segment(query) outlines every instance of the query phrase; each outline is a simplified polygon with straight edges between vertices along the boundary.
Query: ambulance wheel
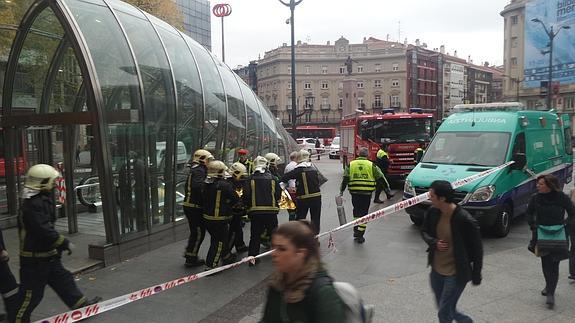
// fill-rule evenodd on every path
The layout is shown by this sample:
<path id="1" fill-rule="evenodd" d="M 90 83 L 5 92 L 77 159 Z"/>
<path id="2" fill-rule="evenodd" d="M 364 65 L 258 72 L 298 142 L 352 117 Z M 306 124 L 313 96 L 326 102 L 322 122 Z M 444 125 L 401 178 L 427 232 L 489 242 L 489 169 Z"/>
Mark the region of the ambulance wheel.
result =
<path id="1" fill-rule="evenodd" d="M 492 229 L 493 232 L 496 236 L 501 238 L 507 236 L 510 230 L 512 214 L 512 209 L 509 203 L 505 203 L 501 208 L 498 214 Z"/>
<path id="2" fill-rule="evenodd" d="M 419 226 L 421 226 L 423 223 L 423 219 L 421 218 L 416 217 L 412 215 L 410 215 L 410 219 L 414 225 Z"/>

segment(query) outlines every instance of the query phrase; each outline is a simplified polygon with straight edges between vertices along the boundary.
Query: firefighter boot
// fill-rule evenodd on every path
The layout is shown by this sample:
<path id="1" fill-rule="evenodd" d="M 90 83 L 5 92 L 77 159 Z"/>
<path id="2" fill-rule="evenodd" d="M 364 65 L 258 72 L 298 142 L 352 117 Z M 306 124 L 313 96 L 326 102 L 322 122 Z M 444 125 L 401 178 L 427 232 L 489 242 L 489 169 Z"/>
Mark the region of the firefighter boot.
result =
<path id="1" fill-rule="evenodd" d="M 200 259 L 196 256 L 185 256 L 186 260 L 185 265 L 185 267 L 191 268 L 205 265 L 205 261 L 204 259 Z"/>

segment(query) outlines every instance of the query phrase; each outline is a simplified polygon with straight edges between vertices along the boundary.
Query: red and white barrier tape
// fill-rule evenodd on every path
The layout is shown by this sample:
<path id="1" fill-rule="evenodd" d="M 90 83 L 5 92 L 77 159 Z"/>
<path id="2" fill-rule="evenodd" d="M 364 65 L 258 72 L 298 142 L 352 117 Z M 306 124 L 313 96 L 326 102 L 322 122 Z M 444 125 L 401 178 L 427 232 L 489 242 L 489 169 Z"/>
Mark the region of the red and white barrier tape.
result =
<path id="1" fill-rule="evenodd" d="M 111 310 L 181 285 L 192 282 L 201 278 L 221 272 L 231 268 L 237 267 L 244 263 L 255 262 L 256 258 L 261 258 L 270 255 L 273 250 L 271 250 L 253 257 L 246 257 L 239 261 L 232 264 L 221 266 L 210 270 L 187 276 L 139 290 L 131 293 L 120 296 L 78 309 L 59 314 L 36 322 L 37 323 L 59 323 L 76 322 Z M 367 223 L 412 206 L 428 199 L 428 193 L 424 193 L 384 208 L 333 229 L 329 231 L 318 234 L 318 239 L 326 235 L 330 235 L 328 245 L 331 249 L 335 246 L 332 234 L 338 231 L 361 224 Z M 454 188 L 462 186 L 481 178 L 485 177 L 511 165 L 512 161 L 502 165 L 451 183 Z"/>

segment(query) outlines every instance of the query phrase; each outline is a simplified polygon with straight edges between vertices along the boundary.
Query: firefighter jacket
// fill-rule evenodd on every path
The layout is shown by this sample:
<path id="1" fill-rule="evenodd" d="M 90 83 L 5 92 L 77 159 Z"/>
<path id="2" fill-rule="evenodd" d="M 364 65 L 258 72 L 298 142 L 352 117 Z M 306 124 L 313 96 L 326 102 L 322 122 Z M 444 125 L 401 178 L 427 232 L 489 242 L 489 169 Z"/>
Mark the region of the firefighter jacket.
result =
<path id="1" fill-rule="evenodd" d="M 204 184 L 202 191 L 202 198 L 201 198 L 203 209 L 203 219 L 210 221 L 229 221 L 233 216 L 232 207 L 239 203 L 240 199 L 233 186 L 230 182 L 224 179 L 214 179 L 213 182 Z"/>
<path id="2" fill-rule="evenodd" d="M 237 180 L 233 178 L 228 178 L 230 179 L 227 179 L 232 185 L 236 194 L 239 198 L 239 202 L 234 205 L 232 205 L 232 212 L 235 216 L 236 215 L 242 216 L 246 214 L 246 209 L 242 199 L 244 188 L 246 181 L 245 179 L 239 180 Z"/>
<path id="3" fill-rule="evenodd" d="M 245 166 L 247 171 L 247 174 L 250 175 L 252 174 L 254 170 L 253 167 L 253 161 L 249 159 L 247 159 L 244 161 L 238 160 L 238 162 L 239 162 Z"/>
<path id="4" fill-rule="evenodd" d="M 184 200 L 182 204 L 185 207 L 197 208 L 201 208 L 201 191 L 204 184 L 204 180 L 206 179 L 207 170 L 206 166 L 197 163 L 193 163 L 189 174 L 186 182 L 185 191 L 185 196 Z"/>
<path id="5" fill-rule="evenodd" d="M 247 209 L 248 214 L 277 214 L 279 211 L 278 203 L 281 197 L 281 188 L 277 179 L 269 172 L 262 173 L 258 172 L 254 172 L 247 181 L 244 187 L 243 201 Z"/>
<path id="6" fill-rule="evenodd" d="M 348 185 L 350 193 L 355 194 L 371 195 L 371 192 L 375 190 L 377 181 L 383 184 L 384 176 L 379 167 L 370 161 L 363 157 L 359 157 L 352 161 L 349 166 L 345 168 L 342 183 L 340 188 L 340 192 L 343 192 Z"/>
<path id="7" fill-rule="evenodd" d="M 389 166 L 389 156 L 387 152 L 383 149 L 381 149 L 377 152 L 376 159 L 376 165 L 380 168 L 382 172 L 386 172 Z"/>
<path id="8" fill-rule="evenodd" d="M 52 195 L 48 192 L 41 192 L 23 200 L 18 221 L 20 244 L 20 256 L 27 258 L 49 258 L 58 256 L 57 248 L 67 241 L 65 237 L 57 232 L 54 227 L 54 223 L 56 219 Z"/>
<path id="9" fill-rule="evenodd" d="M 283 175 L 280 182 L 287 182 L 292 179 L 296 179 L 296 191 L 297 199 L 301 200 L 305 199 L 316 198 L 320 198 L 321 196 L 319 176 L 318 171 L 311 163 L 307 162 L 299 163 L 294 170 L 290 172 Z"/>

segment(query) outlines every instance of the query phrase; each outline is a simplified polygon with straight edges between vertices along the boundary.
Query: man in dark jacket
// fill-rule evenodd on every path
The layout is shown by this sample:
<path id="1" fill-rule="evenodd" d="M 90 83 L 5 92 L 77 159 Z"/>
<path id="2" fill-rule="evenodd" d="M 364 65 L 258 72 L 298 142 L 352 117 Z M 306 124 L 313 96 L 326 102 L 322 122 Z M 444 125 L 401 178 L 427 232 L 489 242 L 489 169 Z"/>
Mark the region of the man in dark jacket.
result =
<path id="1" fill-rule="evenodd" d="M 384 203 L 380 199 L 380 195 L 382 191 L 384 191 L 388 200 L 394 197 L 391 191 L 389 183 L 387 180 L 387 173 L 389 166 L 389 157 L 387 151 L 387 145 L 382 144 L 376 155 L 376 164 L 380 169 L 383 174 L 383 181 L 377 184 L 375 192 L 374 203 Z"/>
<path id="2" fill-rule="evenodd" d="M 190 233 L 184 257 L 186 258 L 185 267 L 193 267 L 205 265 L 205 260 L 198 258 L 198 251 L 204 239 L 206 230 L 203 218 L 203 209 L 201 205 L 201 191 L 205 181 L 207 172 L 207 165 L 213 158 L 212 154 L 206 150 L 200 149 L 195 151 L 192 160 L 190 172 L 187 179 L 185 189 L 185 197 L 183 203 L 183 209 L 189 224 Z"/>
<path id="3" fill-rule="evenodd" d="M 73 275 L 62 266 L 61 255 L 64 251 L 71 255 L 70 241 L 54 229 L 55 216 L 52 193 L 55 179 L 60 175 L 53 167 L 43 164 L 38 164 L 31 167 L 27 172 L 22 195 L 22 204 L 19 218 L 20 252 L 20 285 L 18 306 L 16 317 L 16 322 L 30 322 L 31 313 L 43 298 L 45 285 L 49 285 L 67 305 L 71 309 L 79 308 L 99 302 L 102 298 L 98 297 L 87 300 L 77 286 Z"/>
<path id="4" fill-rule="evenodd" d="M 320 184 L 318 170 L 311 164 L 309 151 L 305 150 L 300 150 L 297 160 L 298 164 L 293 171 L 285 174 L 281 177 L 281 182 L 286 183 L 291 179 L 296 179 L 297 208 L 296 212 L 298 220 L 305 219 L 309 209 L 311 216 L 311 221 L 317 235 L 320 229 L 321 207 L 321 197 Z"/>
<path id="5" fill-rule="evenodd" d="M 423 240 L 428 244 L 428 263 L 432 268 L 430 275 L 431 285 L 437 301 L 439 323 L 450 323 L 454 320 L 458 322 L 472 322 L 471 318 L 456 310 L 457 303 L 468 281 L 472 281 L 473 285 L 479 285 L 482 279 L 481 274 L 483 254 L 481 237 L 478 224 L 470 214 L 454 202 L 454 191 L 450 183 L 446 181 L 439 180 L 432 183 L 429 190 L 430 200 L 433 206 L 427 211 L 421 231 Z"/>
<path id="6" fill-rule="evenodd" d="M 278 225 L 278 220 L 277 215 L 279 211 L 278 203 L 281 197 L 281 188 L 275 176 L 267 171 L 267 161 L 265 157 L 257 156 L 254 160 L 254 172 L 250 177 L 244 186 L 243 203 L 246 205 L 248 214 L 251 220 L 251 229 L 248 256 L 255 256 L 259 254 L 260 250 L 261 235 L 265 230 L 270 236 Z"/>
<path id="7" fill-rule="evenodd" d="M 14 321 L 15 312 L 17 304 L 18 294 L 18 284 L 8 265 L 9 255 L 6 249 L 3 238 L 2 232 L 0 229 L 0 292 L 2 295 L 9 323 Z M 4 316 L 1 313 L 0 316 Z"/>

